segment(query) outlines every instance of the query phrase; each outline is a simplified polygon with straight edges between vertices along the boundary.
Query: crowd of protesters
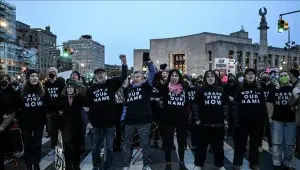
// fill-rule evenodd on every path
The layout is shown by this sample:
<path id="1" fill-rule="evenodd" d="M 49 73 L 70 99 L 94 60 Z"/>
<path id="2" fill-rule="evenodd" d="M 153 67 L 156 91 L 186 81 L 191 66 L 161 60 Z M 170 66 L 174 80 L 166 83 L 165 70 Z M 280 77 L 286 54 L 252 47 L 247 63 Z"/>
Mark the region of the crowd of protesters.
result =
<path id="1" fill-rule="evenodd" d="M 66 170 L 80 170 L 80 156 L 84 152 L 86 127 L 93 133 L 92 161 L 94 170 L 109 169 L 112 165 L 114 152 L 122 150 L 123 158 L 123 170 L 129 170 L 131 159 L 134 135 L 138 134 L 143 154 L 143 170 L 151 170 L 150 163 L 150 134 L 154 139 L 154 147 L 159 147 L 158 142 L 159 137 L 162 136 L 162 148 L 165 154 L 166 170 L 171 170 L 171 155 L 173 149 L 178 149 L 179 165 L 179 170 L 187 170 L 184 161 L 184 153 L 187 144 L 188 132 L 191 132 L 191 141 L 195 154 L 194 170 L 200 170 L 204 167 L 208 146 L 214 157 L 214 164 L 217 169 L 224 170 L 224 151 L 223 144 L 226 135 L 232 136 L 234 148 L 233 170 L 238 170 L 242 167 L 245 150 L 249 149 L 249 169 L 259 170 L 259 154 L 262 150 L 263 140 L 266 136 L 272 156 L 274 169 L 292 169 L 292 161 L 294 154 L 299 154 L 300 150 L 300 84 L 298 83 L 299 71 L 295 69 L 287 71 L 258 73 L 256 69 L 247 69 L 242 73 L 224 75 L 218 71 L 207 70 L 204 75 L 194 78 L 183 74 L 177 69 L 167 70 L 167 65 L 163 64 L 157 69 L 150 59 L 149 54 L 145 53 L 143 57 L 149 72 L 146 77 L 143 71 L 134 71 L 131 76 L 127 76 L 127 62 L 125 54 L 119 56 L 122 63 L 122 71 L 119 77 L 108 78 L 104 68 L 95 69 L 93 81 L 87 84 L 79 72 L 74 71 L 67 81 L 57 77 L 58 73 L 57 68 L 51 67 L 48 71 L 49 75 L 45 84 L 40 81 L 38 72 L 34 70 L 27 70 L 26 75 L 26 82 L 19 84 L 11 81 L 10 75 L 0 75 L 0 169 L 4 169 L 4 154 L 2 150 L 5 138 L 5 133 L 17 122 L 21 130 L 24 144 L 24 157 L 27 170 L 39 170 L 42 150 L 42 140 L 45 124 L 53 149 L 57 144 L 58 134 L 61 130 L 63 139 Z M 100 154 L 100 150 L 105 139 L 106 159 L 103 163 Z M 152 122 L 160 127 L 152 134 Z M 174 137 L 177 138 L 178 148 L 174 144 Z"/>

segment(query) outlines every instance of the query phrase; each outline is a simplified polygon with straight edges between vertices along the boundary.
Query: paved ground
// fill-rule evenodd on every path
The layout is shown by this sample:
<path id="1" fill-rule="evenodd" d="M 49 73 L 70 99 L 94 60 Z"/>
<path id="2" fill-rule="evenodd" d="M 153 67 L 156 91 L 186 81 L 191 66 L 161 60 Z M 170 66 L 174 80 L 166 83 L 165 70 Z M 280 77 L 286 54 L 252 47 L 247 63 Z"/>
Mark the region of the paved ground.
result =
<path id="1" fill-rule="evenodd" d="M 54 169 L 53 166 L 54 156 L 49 156 L 47 155 L 50 150 L 50 138 L 43 138 L 43 150 L 42 152 L 43 158 L 40 165 L 42 170 L 50 170 Z M 165 163 L 164 154 L 161 149 L 151 149 L 151 158 L 152 162 L 151 167 L 155 170 L 165 170 Z M 267 142 L 263 142 L 263 151 L 260 155 L 260 164 L 261 170 L 272 170 L 271 154 L 268 150 L 268 146 Z M 232 170 L 232 165 L 233 155 L 232 142 L 231 138 L 227 138 L 224 143 L 225 157 L 224 163 L 227 170 Z M 82 158 L 81 167 L 82 170 L 90 170 L 92 169 L 90 149 L 89 151 L 88 149 Z M 192 151 L 188 147 L 185 153 L 185 161 L 186 167 L 190 170 L 192 170 L 194 166 L 193 163 L 194 159 L 194 155 Z M 114 158 L 114 163 L 115 167 L 111 170 L 122 170 L 121 165 L 122 159 L 121 152 L 116 152 Z M 210 154 L 208 154 L 206 163 L 205 170 L 213 170 L 213 156 Z M 172 157 L 173 170 L 178 170 L 178 158 L 176 150 L 174 150 Z M 131 165 L 130 170 L 142 170 L 142 158 L 140 157 L 137 161 L 135 165 Z M 300 159 L 295 158 L 293 162 L 295 170 L 300 170 Z M 248 155 L 246 152 L 244 159 L 244 164 L 243 169 L 245 170 L 249 169 L 248 166 L 249 164 L 248 159 Z M 21 157 L 18 161 L 19 166 L 19 170 L 25 170 L 24 160 Z M 6 165 L 6 170 L 11 170 L 16 169 L 12 162 L 8 162 Z M 86 144 L 90 148 L 91 144 Z"/>

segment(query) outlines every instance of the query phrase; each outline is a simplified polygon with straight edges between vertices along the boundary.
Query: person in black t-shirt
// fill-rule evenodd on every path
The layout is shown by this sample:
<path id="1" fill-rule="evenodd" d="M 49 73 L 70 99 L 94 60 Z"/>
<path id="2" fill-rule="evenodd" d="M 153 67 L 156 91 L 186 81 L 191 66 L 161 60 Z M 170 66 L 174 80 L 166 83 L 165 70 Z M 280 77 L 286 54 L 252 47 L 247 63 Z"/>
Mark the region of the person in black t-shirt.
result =
<path id="1" fill-rule="evenodd" d="M 186 113 L 186 104 L 187 90 L 184 83 L 183 76 L 178 69 L 174 69 L 169 72 L 167 83 L 157 87 L 163 99 L 163 107 L 164 111 L 161 115 L 161 126 L 163 130 L 163 138 L 165 150 L 166 166 L 167 170 L 172 170 L 171 164 L 171 160 L 172 148 L 174 140 L 174 130 L 176 127 L 177 140 L 178 144 L 179 164 L 179 170 L 187 170 L 184 163 L 184 146 L 185 142 L 186 130 L 188 123 L 188 116 Z"/>
<path id="2" fill-rule="evenodd" d="M 252 69 L 246 69 L 245 74 L 245 79 L 243 83 L 238 87 L 235 93 L 234 99 L 234 103 L 236 107 L 234 114 L 235 134 L 234 158 L 233 162 L 234 170 L 239 170 L 243 163 L 244 152 L 249 136 L 250 138 L 249 161 L 250 169 L 259 170 L 259 153 L 260 133 L 264 124 L 267 120 L 267 115 L 264 95 L 260 87 L 256 81 L 256 70 Z"/>
<path id="3" fill-rule="evenodd" d="M 293 156 L 294 152 L 294 148 L 296 137 L 296 132 L 295 113 L 293 108 L 289 105 L 288 100 L 292 94 L 293 88 L 289 83 L 289 76 L 287 72 L 280 72 L 279 77 L 280 89 L 275 89 L 277 88 L 272 89 L 268 97 L 267 102 L 269 117 L 272 122 L 272 130 L 273 152 L 273 164 L 275 169 L 280 169 L 283 163 L 286 168 L 292 168 L 292 163 L 291 163 Z M 284 153 L 284 157 L 282 160 L 283 151 Z M 281 147 L 284 146 L 284 148 Z"/>
<path id="4" fill-rule="evenodd" d="M 149 149 L 150 145 L 149 140 L 152 118 L 152 113 L 150 99 L 152 95 L 152 83 L 156 72 L 155 67 L 151 61 L 150 62 L 149 53 L 144 53 L 145 63 L 147 63 L 149 71 L 149 75 L 145 82 L 145 80 L 142 72 L 138 71 L 134 71 L 132 78 L 132 84 L 128 85 L 124 90 L 124 95 L 125 99 L 124 108 L 121 118 L 121 122 L 124 122 L 125 125 L 124 130 L 124 144 L 123 159 L 124 161 L 123 170 L 129 170 L 131 159 L 132 152 L 131 147 L 134 142 L 133 139 L 135 135 L 136 129 L 140 138 L 140 144 L 143 149 L 143 170 L 151 170 L 151 167 L 149 165 Z"/>
<path id="5" fill-rule="evenodd" d="M 196 144 L 195 161 L 195 170 L 201 170 L 205 163 L 207 148 L 210 143 L 215 158 L 214 161 L 215 166 L 219 169 L 224 169 L 224 153 L 223 144 L 225 135 L 224 130 L 225 113 L 224 106 L 228 98 L 225 94 L 223 88 L 217 86 L 218 76 L 212 71 L 207 71 L 204 76 L 204 86 L 196 92 L 196 99 L 195 104 L 193 107 L 193 119 L 197 126 L 196 130 L 197 136 Z"/>

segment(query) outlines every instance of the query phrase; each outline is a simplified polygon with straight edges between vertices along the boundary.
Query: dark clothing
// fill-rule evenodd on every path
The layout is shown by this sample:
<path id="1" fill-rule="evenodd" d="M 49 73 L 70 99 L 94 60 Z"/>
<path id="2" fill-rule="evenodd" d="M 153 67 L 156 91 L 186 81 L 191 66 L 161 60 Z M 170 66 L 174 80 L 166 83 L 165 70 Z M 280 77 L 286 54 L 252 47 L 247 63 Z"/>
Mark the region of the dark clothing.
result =
<path id="1" fill-rule="evenodd" d="M 42 146 L 42 139 L 44 127 L 39 127 L 38 128 L 30 129 L 23 129 L 22 132 L 23 140 L 24 144 L 24 148 L 25 164 L 27 165 L 31 165 L 35 164 L 40 163 L 41 158 Z"/>
<path id="2" fill-rule="evenodd" d="M 103 127 L 113 127 L 115 123 L 116 116 L 115 105 L 116 100 L 115 98 L 115 94 L 122 85 L 123 81 L 127 78 L 127 65 L 123 65 L 122 68 L 122 72 L 120 76 L 120 77 L 113 78 L 111 79 L 107 79 L 105 83 L 101 84 L 95 81 L 93 85 L 92 85 L 88 88 L 87 97 L 85 106 L 89 107 L 90 109 L 88 116 L 89 114 L 89 120 L 92 125 L 96 128 Z"/>
<path id="3" fill-rule="evenodd" d="M 196 99 L 195 95 L 197 90 L 197 88 L 192 86 L 188 88 L 187 89 L 187 97 L 186 104 L 191 105 L 195 103 Z"/>
<path id="4" fill-rule="evenodd" d="M 248 136 L 250 137 L 249 160 L 249 165 L 250 167 L 259 165 L 259 145 L 261 142 L 260 133 L 258 133 L 262 130 L 261 127 L 254 124 L 250 125 L 249 124 L 247 125 L 241 125 L 236 128 L 235 137 L 234 156 L 233 165 L 238 166 L 242 166 L 243 162 L 245 149 L 248 141 Z"/>
<path id="5" fill-rule="evenodd" d="M 204 166 L 204 165 L 206 158 L 207 148 L 209 144 L 212 148 L 213 153 L 214 157 L 214 163 L 216 167 L 223 167 L 224 165 L 223 160 L 224 162 L 224 147 L 223 149 L 225 133 L 224 132 L 224 127 L 208 127 L 198 126 L 196 129 L 197 137 L 196 141 L 195 162 L 195 166 L 205 167 Z"/>
<path id="6" fill-rule="evenodd" d="M 69 144 L 82 145 L 84 142 L 84 136 L 85 132 L 83 132 L 84 126 L 84 124 L 83 119 L 81 113 L 83 104 L 83 100 L 82 97 L 78 96 L 74 96 L 73 99 L 71 106 L 69 103 L 68 96 L 61 96 L 59 102 L 59 109 L 63 111 L 63 113 L 61 117 L 61 121 L 60 125 L 62 129 L 62 134 L 63 142 Z"/>
<path id="7" fill-rule="evenodd" d="M 156 72 L 155 67 L 152 62 L 148 63 L 149 74 L 146 82 L 144 82 L 140 85 L 131 85 L 127 88 L 124 91 L 125 102 L 126 110 L 125 124 L 137 125 L 138 124 L 146 124 L 151 122 L 152 120 L 152 115 L 151 104 L 150 100 L 152 96 L 153 86 L 152 88 L 153 82 L 153 80 Z"/>
<path id="8" fill-rule="evenodd" d="M 53 102 L 53 106 L 50 106 L 52 107 L 48 109 L 52 109 L 48 111 L 51 112 L 58 112 L 58 110 L 56 108 L 58 104 L 59 97 L 61 96 L 61 93 L 64 87 L 65 87 L 65 83 L 60 81 L 61 80 L 56 79 L 53 83 L 49 80 L 44 83 L 44 84 L 48 91 L 49 95 L 49 96 L 52 100 Z"/>
<path id="9" fill-rule="evenodd" d="M 19 100 L 21 110 L 20 113 L 20 126 L 22 130 L 24 129 L 28 130 L 35 129 L 43 128 L 46 123 L 46 114 L 49 110 L 49 106 L 53 105 L 52 104 L 52 101 L 49 96 L 48 92 L 46 90 L 44 96 L 40 96 L 37 92 L 33 91 L 29 91 L 31 92 L 28 92 L 22 96 L 21 95 L 20 102 Z"/>
<path id="10" fill-rule="evenodd" d="M 199 121 L 201 122 L 201 126 L 217 126 L 221 127 L 224 126 L 225 115 L 224 114 L 224 106 L 226 103 L 228 98 L 225 94 L 222 88 L 213 86 L 204 86 L 197 91 L 196 96 L 196 100 L 195 104 L 199 107 L 196 109 L 192 109 L 194 110 L 193 119 L 196 121 L 200 120 Z"/>
<path id="11" fill-rule="evenodd" d="M 4 170 L 4 155 L 3 150 L 5 149 L 2 149 L 6 146 L 2 145 L 6 142 L 4 142 L 3 133 L 1 134 L 0 132 L 0 169 L 3 170 Z"/>
<path id="12" fill-rule="evenodd" d="M 148 82 L 148 81 L 139 86 L 140 87 L 130 87 L 124 90 L 125 102 L 125 106 L 127 106 L 125 121 L 125 124 L 141 124 L 150 123 L 152 120 L 152 115 L 151 104 L 150 100 L 152 93 L 152 88 Z"/>
<path id="13" fill-rule="evenodd" d="M 273 120 L 281 122 L 294 122 L 295 120 L 295 113 L 296 112 L 292 111 L 291 107 L 288 102 L 290 96 L 292 95 L 293 87 L 289 86 L 283 86 L 278 89 L 274 88 L 271 90 L 267 100 L 267 102 L 273 103 L 274 105 L 274 107 L 272 119 Z"/>
<path id="14" fill-rule="evenodd" d="M 245 83 L 238 87 L 234 98 L 234 102 L 236 106 L 236 110 L 235 110 L 234 115 L 235 133 L 234 135 L 235 147 L 233 164 L 236 166 L 240 166 L 243 164 L 243 160 L 245 148 L 248 140 L 248 136 L 250 137 L 250 141 L 249 158 L 250 167 L 259 165 L 259 153 L 258 149 L 261 142 L 261 135 L 262 129 L 268 120 L 268 117 L 266 109 L 264 94 L 261 88 L 255 83 L 249 84 Z"/>
<path id="15" fill-rule="evenodd" d="M 180 122 L 174 122 L 166 123 L 168 122 L 163 122 L 161 125 L 162 134 L 164 145 L 165 154 L 165 158 L 167 163 L 170 163 L 171 161 L 172 148 L 174 143 L 174 129 L 176 129 L 176 131 L 178 147 L 179 160 L 180 162 L 184 162 L 184 149 L 186 138 L 186 132 L 187 128 L 186 123 L 181 124 Z"/>
<path id="16" fill-rule="evenodd" d="M 9 85 L 4 89 L 3 90 L 0 86 L 0 125 L 2 122 L 3 116 L 4 114 L 8 114 L 15 113 L 16 112 L 18 108 L 16 106 L 16 102 L 20 101 L 19 100 L 18 92 L 13 89 L 11 85 Z"/>
<path id="17" fill-rule="evenodd" d="M 74 141 L 72 144 L 64 143 L 64 153 L 66 166 L 66 170 L 74 170 L 74 168 L 79 168 L 80 164 L 80 160 L 81 152 L 80 147 L 81 147 L 78 143 L 74 143 Z"/>
<path id="18" fill-rule="evenodd" d="M 161 122 L 164 123 L 164 122 L 168 123 L 172 123 L 177 124 L 177 123 L 186 124 L 187 126 L 188 120 L 188 114 L 186 114 L 186 104 L 187 94 L 187 90 L 185 89 L 179 94 L 174 93 L 169 90 L 168 85 L 169 84 L 164 84 L 163 86 L 157 87 L 163 99 L 163 111 L 160 117 Z"/>
<path id="19" fill-rule="evenodd" d="M 251 84 L 247 84 L 245 83 L 243 84 L 237 88 L 234 99 L 234 103 L 236 107 L 235 111 L 234 112 L 234 119 L 235 125 L 246 124 L 244 125 L 249 124 L 253 125 L 254 124 L 260 126 L 260 127 L 268 121 L 268 116 L 266 108 L 264 95 L 262 89 L 258 87 L 255 83 Z"/>

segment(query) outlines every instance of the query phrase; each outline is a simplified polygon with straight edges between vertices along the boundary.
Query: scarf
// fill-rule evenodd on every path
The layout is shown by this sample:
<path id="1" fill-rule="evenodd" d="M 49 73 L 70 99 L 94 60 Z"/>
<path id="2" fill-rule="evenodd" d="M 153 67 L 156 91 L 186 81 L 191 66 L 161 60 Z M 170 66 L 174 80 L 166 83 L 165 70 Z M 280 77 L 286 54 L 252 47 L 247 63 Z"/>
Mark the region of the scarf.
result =
<path id="1" fill-rule="evenodd" d="M 168 87 L 170 91 L 176 94 L 180 94 L 183 90 L 183 88 L 181 84 L 173 84 L 169 83 Z"/>

